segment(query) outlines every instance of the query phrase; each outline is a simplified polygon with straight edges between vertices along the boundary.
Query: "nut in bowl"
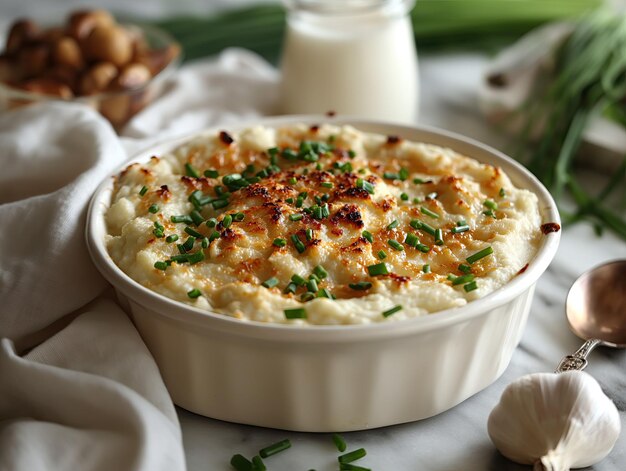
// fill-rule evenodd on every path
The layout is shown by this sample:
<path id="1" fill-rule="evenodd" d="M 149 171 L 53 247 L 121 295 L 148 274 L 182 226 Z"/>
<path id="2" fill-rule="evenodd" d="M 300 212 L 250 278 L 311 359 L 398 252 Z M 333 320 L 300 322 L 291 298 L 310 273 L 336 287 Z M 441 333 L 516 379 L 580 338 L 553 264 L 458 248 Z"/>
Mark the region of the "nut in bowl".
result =
<path id="1" fill-rule="evenodd" d="M 32 20 L 19 20 L 12 25 L 9 31 L 5 49 L 0 56 L 0 110 L 6 110 L 33 103 L 52 100 L 72 101 L 87 104 L 100 112 L 119 131 L 129 119 L 145 107 L 159 92 L 164 81 L 177 67 L 180 62 L 180 47 L 167 33 L 152 27 L 117 23 L 109 13 L 103 10 L 77 11 L 69 15 L 65 24 L 57 27 L 41 27 Z"/>
<path id="2" fill-rule="evenodd" d="M 88 248 L 97 267 L 114 286 L 158 364 L 175 403 L 190 410 L 222 420 L 303 431 L 340 431 L 370 428 L 421 419 L 447 410 L 493 382 L 505 369 L 520 338 L 528 313 L 535 283 L 555 254 L 560 233 L 542 230 L 548 222 L 558 227 L 559 216 L 550 195 L 525 169 L 499 153 L 473 141 L 441 131 L 376 122 L 287 116 L 205 133 L 151 148 L 103 183 L 92 200 L 87 229 Z M 458 194 L 469 204 L 458 205 Z"/>

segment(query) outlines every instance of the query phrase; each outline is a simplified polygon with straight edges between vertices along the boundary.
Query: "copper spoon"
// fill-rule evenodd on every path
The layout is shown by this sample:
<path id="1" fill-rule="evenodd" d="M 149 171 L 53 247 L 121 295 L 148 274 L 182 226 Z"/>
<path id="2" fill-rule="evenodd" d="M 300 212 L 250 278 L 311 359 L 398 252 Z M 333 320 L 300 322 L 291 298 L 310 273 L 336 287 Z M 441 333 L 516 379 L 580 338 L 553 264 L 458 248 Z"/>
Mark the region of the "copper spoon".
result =
<path id="1" fill-rule="evenodd" d="M 570 328 L 576 335 L 586 341 L 573 355 L 568 355 L 562 359 L 556 371 L 558 373 L 570 370 L 583 370 L 587 365 L 587 357 L 596 346 L 606 346 L 616 348 L 626 348 L 626 260 L 616 260 L 599 266 L 581 275 L 571 287 L 567 297 L 566 306 L 566 314 Z"/>

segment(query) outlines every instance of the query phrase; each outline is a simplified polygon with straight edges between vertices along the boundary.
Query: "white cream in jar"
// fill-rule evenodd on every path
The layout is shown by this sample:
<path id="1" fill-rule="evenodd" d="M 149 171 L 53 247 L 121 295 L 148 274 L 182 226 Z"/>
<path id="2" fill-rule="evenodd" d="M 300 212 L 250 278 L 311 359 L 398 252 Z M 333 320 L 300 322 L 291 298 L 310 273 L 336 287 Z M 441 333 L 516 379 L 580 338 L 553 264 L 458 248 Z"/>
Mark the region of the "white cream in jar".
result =
<path id="1" fill-rule="evenodd" d="M 290 8 L 285 43 L 281 65 L 282 73 L 281 99 L 283 112 L 287 114 L 338 112 L 338 114 L 408 123 L 416 121 L 418 105 L 418 67 L 412 25 L 408 13 L 414 2 L 403 0 L 349 0 L 338 2 L 334 0 L 294 0 L 287 2 Z"/>

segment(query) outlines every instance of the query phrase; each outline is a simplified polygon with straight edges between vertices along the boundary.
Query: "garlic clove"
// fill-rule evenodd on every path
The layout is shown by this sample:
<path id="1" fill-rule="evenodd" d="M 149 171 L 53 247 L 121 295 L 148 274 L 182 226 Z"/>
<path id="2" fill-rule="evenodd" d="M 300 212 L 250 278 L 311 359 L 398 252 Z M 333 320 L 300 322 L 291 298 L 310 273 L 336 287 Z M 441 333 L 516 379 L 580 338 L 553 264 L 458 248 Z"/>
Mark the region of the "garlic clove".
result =
<path id="1" fill-rule="evenodd" d="M 535 465 L 535 470 L 561 471 L 593 465 L 603 459 L 612 449 L 619 435 L 621 427 L 619 414 L 615 405 L 603 392 L 596 380 L 586 373 L 579 371 L 570 371 L 563 373 L 540 373 L 524 376 L 513 382 L 505 389 L 499 402 L 490 414 L 488 421 L 488 430 L 491 440 L 503 455 L 515 462 Z"/>

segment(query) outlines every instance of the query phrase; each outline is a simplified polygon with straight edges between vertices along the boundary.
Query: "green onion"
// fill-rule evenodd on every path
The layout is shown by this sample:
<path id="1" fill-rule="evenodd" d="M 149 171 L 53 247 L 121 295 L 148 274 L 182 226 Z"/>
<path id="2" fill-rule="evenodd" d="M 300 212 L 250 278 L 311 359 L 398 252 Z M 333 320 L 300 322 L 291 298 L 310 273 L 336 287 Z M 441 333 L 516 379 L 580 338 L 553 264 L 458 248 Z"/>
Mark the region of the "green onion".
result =
<path id="1" fill-rule="evenodd" d="M 335 299 L 335 298 L 330 292 L 327 288 L 321 288 L 323 289 L 319 289 L 316 293 L 316 297 L 319 298 Z"/>
<path id="2" fill-rule="evenodd" d="M 139 194 L 140 196 L 144 196 L 148 190 L 148 187 L 146 186 L 144 186 L 140 189 Z"/>
<path id="3" fill-rule="evenodd" d="M 408 201 L 409 199 L 409 198 L 408 194 L 403 192 L 404 193 L 401 193 L 400 197 L 402 201 Z"/>
<path id="4" fill-rule="evenodd" d="M 231 457 L 230 463 L 233 468 L 237 471 L 253 471 L 253 463 L 240 454 L 236 454 Z"/>
<path id="5" fill-rule="evenodd" d="M 209 169 L 204 171 L 204 176 L 210 178 L 217 178 L 219 177 L 219 173 L 218 171 L 213 169 Z"/>
<path id="6" fill-rule="evenodd" d="M 286 244 L 286 240 L 283 238 L 275 238 L 273 241 L 273 245 L 277 247 L 284 247 Z"/>
<path id="7" fill-rule="evenodd" d="M 431 272 L 431 268 L 429 264 L 424 264 L 422 268 L 423 273 L 429 273 Z"/>
<path id="8" fill-rule="evenodd" d="M 180 237 L 176 234 L 172 234 L 166 238 L 166 242 L 169 243 L 171 243 L 177 241 L 179 238 Z"/>
<path id="9" fill-rule="evenodd" d="M 434 239 L 435 237 L 435 244 L 438 245 L 443 245 L 444 243 L 443 236 L 443 232 L 441 228 L 437 228 L 439 229 L 436 229 Z"/>
<path id="10" fill-rule="evenodd" d="M 355 151 L 351 149 L 348 150 L 348 155 L 351 159 L 355 157 L 357 156 L 355 155 L 357 155 Z"/>
<path id="11" fill-rule="evenodd" d="M 200 290 L 196 289 L 193 289 L 189 291 L 188 290 L 187 294 L 189 298 L 193 299 L 197 298 L 202 295 L 201 294 Z"/>
<path id="12" fill-rule="evenodd" d="M 422 206 L 420 208 L 421 213 L 422 213 L 430 217 L 435 219 L 439 219 L 439 215 L 430 210 L 429 209 Z"/>
<path id="13" fill-rule="evenodd" d="M 464 264 L 460 264 L 458 267 L 459 271 L 460 271 L 463 273 L 470 273 L 471 271 L 471 267 L 468 265 Z"/>
<path id="14" fill-rule="evenodd" d="M 158 261 L 154 263 L 154 268 L 161 270 L 166 270 L 168 266 L 167 262 L 162 261 Z"/>
<path id="15" fill-rule="evenodd" d="M 416 205 L 421 203 L 421 200 L 420 199 L 416 197 L 415 199 L 414 197 L 412 201 L 414 205 L 415 203 Z"/>
<path id="16" fill-rule="evenodd" d="M 413 234 L 411 233 L 407 233 L 404 243 L 410 246 L 411 247 L 416 247 L 419 242 L 419 238 Z"/>
<path id="17" fill-rule="evenodd" d="M 358 282 L 356 283 L 350 283 L 348 286 L 352 289 L 358 291 L 364 291 L 369 289 L 373 286 L 371 282 Z M 345 451 L 343 450 L 338 450 L 341 451 Z"/>
<path id="18" fill-rule="evenodd" d="M 366 230 L 365 229 L 362 233 L 362 235 L 365 239 L 371 243 L 373 243 L 373 237 L 372 233 Z"/>
<path id="19" fill-rule="evenodd" d="M 195 236 L 191 236 L 187 238 L 187 239 L 182 246 L 182 247 L 185 252 L 189 252 L 192 249 L 196 239 Z"/>
<path id="20" fill-rule="evenodd" d="M 476 253 L 466 258 L 466 261 L 471 265 L 475 263 L 477 261 L 493 253 L 493 250 L 491 246 L 489 246 L 484 249 L 483 249 Z"/>
<path id="21" fill-rule="evenodd" d="M 245 218 L 245 214 L 241 212 L 238 212 L 232 215 L 233 219 L 233 221 L 240 222 L 244 220 Z"/>
<path id="22" fill-rule="evenodd" d="M 208 247 L 210 243 L 209 239 L 207 237 L 203 237 L 201 241 L 201 244 L 202 248 L 208 248 Z"/>
<path id="23" fill-rule="evenodd" d="M 483 215 L 493 217 L 491 218 L 496 218 L 496 215 L 492 209 L 490 209 L 482 212 Z"/>
<path id="24" fill-rule="evenodd" d="M 269 289 L 270 288 L 272 288 L 278 285 L 279 284 L 279 280 L 275 277 L 271 277 L 263 282 L 262 285 L 263 286 Z"/>
<path id="25" fill-rule="evenodd" d="M 347 446 L 345 441 L 342 436 L 336 433 L 332 434 L 332 439 L 336 447 L 339 452 L 343 452 L 346 450 Z M 371 282 L 370 285 L 371 287 Z"/>
<path id="26" fill-rule="evenodd" d="M 155 204 L 153 204 L 148 208 L 148 212 L 153 213 L 151 214 L 156 214 L 159 210 L 159 206 Z"/>
<path id="27" fill-rule="evenodd" d="M 453 281 L 452 279 L 452 285 L 456 285 L 468 283 L 474 280 L 475 276 L 473 274 L 469 273 L 464 275 L 456 277 Z"/>
<path id="28" fill-rule="evenodd" d="M 303 203 L 305 198 L 301 196 L 299 196 L 296 200 L 296 207 L 298 208 L 302 207 Z"/>
<path id="29" fill-rule="evenodd" d="M 311 228 L 307 228 L 305 231 L 305 234 L 307 241 L 311 241 L 313 238 L 313 231 Z"/>
<path id="30" fill-rule="evenodd" d="M 385 275 L 389 274 L 388 268 L 384 262 L 382 262 L 377 264 L 366 267 L 370 276 L 376 276 Z"/>
<path id="31" fill-rule="evenodd" d="M 294 308 L 292 309 L 286 309 L 284 310 L 285 318 L 288 319 L 306 319 L 307 316 L 306 311 L 304 308 Z M 263 453 L 261 453 L 261 456 L 265 458 L 268 456 L 263 456 Z M 285 447 L 288 448 L 289 446 Z"/>
<path id="32" fill-rule="evenodd" d="M 205 258 L 204 254 L 202 250 L 199 250 L 199 251 L 192 254 L 188 254 L 187 259 L 190 264 L 194 264 L 199 262 L 205 259 Z"/>
<path id="33" fill-rule="evenodd" d="M 307 291 L 300 296 L 300 300 L 303 302 L 306 302 L 311 300 L 315 298 L 315 294 L 311 292 Z"/>
<path id="34" fill-rule="evenodd" d="M 410 223 L 411 227 L 418 230 L 422 230 L 430 235 L 434 237 L 436 232 L 436 231 L 433 227 L 426 223 L 422 221 L 415 219 L 416 220 L 411 220 Z"/>
<path id="35" fill-rule="evenodd" d="M 292 274 L 291 281 L 294 283 L 298 286 L 301 286 L 305 284 L 307 280 L 299 275 L 295 274 L 293 276 Z"/>
<path id="36" fill-rule="evenodd" d="M 324 204 L 322 207 L 322 216 L 325 217 L 329 217 L 330 215 L 329 206 L 328 204 Z"/>
<path id="37" fill-rule="evenodd" d="M 157 238 L 161 238 L 164 237 L 164 233 L 163 230 L 159 229 L 155 229 L 154 228 L 153 233 Z"/>
<path id="38" fill-rule="evenodd" d="M 265 465 L 260 456 L 256 455 L 252 458 L 253 471 L 266 471 L 267 469 Z"/>
<path id="39" fill-rule="evenodd" d="M 382 314 L 384 317 L 388 317 L 403 309 L 404 308 L 400 305 L 398 305 L 388 310 L 382 312 Z"/>
<path id="40" fill-rule="evenodd" d="M 370 194 L 374 194 L 375 190 L 375 186 L 369 182 L 361 178 L 358 178 L 356 184 L 357 187 L 365 190 Z"/>
<path id="41" fill-rule="evenodd" d="M 215 210 L 220 209 L 227 207 L 229 205 L 229 201 L 226 199 L 218 199 L 211 202 L 211 204 Z"/>
<path id="42" fill-rule="evenodd" d="M 219 238 L 220 237 L 220 233 L 217 231 L 213 231 L 209 236 L 209 241 L 211 242 Z"/>
<path id="43" fill-rule="evenodd" d="M 382 260 L 386 258 L 387 257 L 387 253 L 383 250 L 382 249 L 377 252 L 377 254 L 378 258 Z"/>
<path id="44" fill-rule="evenodd" d="M 387 226 L 387 230 L 391 230 L 397 228 L 399 224 L 398 220 L 394 220 L 389 224 Z"/>
<path id="45" fill-rule="evenodd" d="M 421 184 L 425 183 L 425 180 L 416 177 L 416 178 L 413 179 L 413 183 L 416 184 Z"/>
<path id="46" fill-rule="evenodd" d="M 452 282 L 458 278 L 458 276 L 453 274 L 448 274 L 447 279 L 447 280 L 452 281 Z"/>
<path id="47" fill-rule="evenodd" d="M 307 290 L 311 292 L 316 293 L 318 290 L 319 289 L 317 283 L 315 279 L 309 279 L 306 283 Z"/>
<path id="48" fill-rule="evenodd" d="M 483 203 L 486 207 L 492 210 L 497 210 L 498 208 L 498 204 L 495 202 L 491 200 L 485 200 Z"/>
<path id="49" fill-rule="evenodd" d="M 457 234 L 455 233 L 460 233 L 468 231 L 470 229 L 468 225 L 460 225 L 462 226 L 457 226 L 452 228 L 451 231 L 452 233 Z"/>
<path id="50" fill-rule="evenodd" d="M 338 460 L 340 464 L 350 463 L 366 456 L 366 450 L 363 448 L 361 448 L 345 454 L 338 457 Z"/>
<path id="51" fill-rule="evenodd" d="M 297 178 L 293 177 L 289 178 L 288 182 L 292 185 L 298 184 L 297 183 Z"/>
<path id="52" fill-rule="evenodd" d="M 182 223 L 189 224 L 193 223 L 193 221 L 190 216 L 186 215 L 178 215 L 174 216 L 171 216 L 170 220 L 174 223 Z"/>
<path id="53" fill-rule="evenodd" d="M 299 221 L 303 218 L 303 214 L 300 213 L 290 214 L 289 219 L 292 221 Z"/>
<path id="54" fill-rule="evenodd" d="M 299 238 L 296 234 L 295 234 L 291 236 L 291 239 L 295 247 L 299 253 L 303 253 L 306 249 L 306 247 Z"/>
<path id="55" fill-rule="evenodd" d="M 429 252 L 430 249 L 431 248 L 426 245 L 421 243 L 418 243 L 416 247 L 420 252 L 425 253 Z"/>
<path id="56" fill-rule="evenodd" d="M 500 188 L 499 192 L 499 196 L 502 198 L 504 198 L 506 196 L 506 192 L 505 192 L 504 188 Z"/>
<path id="57" fill-rule="evenodd" d="M 398 174 L 398 178 L 402 181 L 404 181 L 408 178 L 409 174 L 408 170 L 405 168 L 401 168 Z"/>
<path id="58" fill-rule="evenodd" d="M 227 228 L 231 226 L 233 219 L 232 215 L 228 214 L 227 214 L 223 217 L 222 222 L 222 226 L 225 228 Z"/>
<path id="59" fill-rule="evenodd" d="M 460 227 L 463 226 L 467 225 L 467 222 L 463 219 L 460 220 L 456 222 L 456 226 Z"/>
<path id="60" fill-rule="evenodd" d="M 186 233 L 196 238 L 204 238 L 204 235 L 200 233 L 192 228 L 188 226 L 183 230 L 186 232 Z"/>
<path id="61" fill-rule="evenodd" d="M 183 254 L 179 255 L 175 255 L 170 257 L 170 260 L 174 262 L 180 263 L 184 263 L 188 262 L 188 255 L 186 254 Z"/>
<path id="62" fill-rule="evenodd" d="M 190 163 L 186 163 L 185 166 L 185 168 L 187 176 L 195 178 L 200 178 L 200 176 L 198 172 L 196 171 Z"/>
<path id="63" fill-rule="evenodd" d="M 397 173 L 391 172 L 384 172 L 383 174 L 383 178 L 385 179 L 394 180 L 399 178 L 399 176 Z"/>
<path id="64" fill-rule="evenodd" d="M 283 293 L 288 294 L 292 294 L 296 292 L 297 288 L 296 284 L 292 282 L 290 282 L 284 290 Z"/>
<path id="65" fill-rule="evenodd" d="M 463 287 L 466 292 L 470 292 L 477 289 L 477 285 L 476 281 L 471 281 L 473 282 L 468 283 Z"/>
<path id="66" fill-rule="evenodd" d="M 192 210 L 189 215 L 193 223 L 197 226 L 198 226 L 204 222 L 204 219 L 200 213 L 196 210 Z"/>
<path id="67" fill-rule="evenodd" d="M 313 273 L 322 280 L 328 277 L 328 273 L 324 268 L 323 266 L 319 265 L 313 269 Z"/>
<path id="68" fill-rule="evenodd" d="M 326 188 L 333 188 L 334 184 L 331 182 L 322 182 L 321 184 L 320 182 L 320 186 Z"/>
<path id="69" fill-rule="evenodd" d="M 390 239 L 386 242 L 388 242 L 388 245 L 395 249 L 397 251 L 403 251 L 404 249 L 404 247 L 400 243 L 393 239 Z"/>

